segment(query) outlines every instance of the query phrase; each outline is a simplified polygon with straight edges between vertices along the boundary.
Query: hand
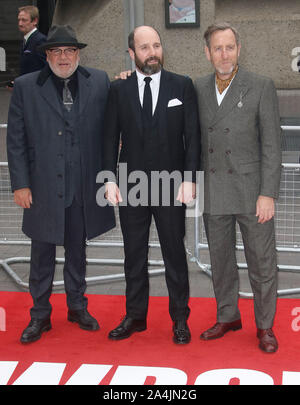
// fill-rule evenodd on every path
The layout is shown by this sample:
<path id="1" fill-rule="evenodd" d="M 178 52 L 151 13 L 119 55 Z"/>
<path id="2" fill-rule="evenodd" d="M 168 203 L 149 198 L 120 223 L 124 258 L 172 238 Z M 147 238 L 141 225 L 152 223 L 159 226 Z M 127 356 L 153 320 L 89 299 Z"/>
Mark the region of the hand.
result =
<path id="1" fill-rule="evenodd" d="M 129 77 L 131 76 L 132 72 L 131 70 L 127 70 L 129 71 L 124 71 L 120 72 L 119 76 L 115 76 L 115 79 L 120 79 L 125 80 Z"/>
<path id="2" fill-rule="evenodd" d="M 7 83 L 6 88 L 7 89 L 11 91 L 13 90 L 14 82 L 15 81 L 11 81 Z"/>
<path id="3" fill-rule="evenodd" d="M 122 198 L 120 191 L 118 187 L 115 183 L 110 183 L 110 182 L 105 184 L 105 197 L 111 204 L 115 206 L 119 203 L 123 201 Z"/>
<path id="4" fill-rule="evenodd" d="M 14 199 L 15 203 L 23 208 L 30 208 L 30 207 L 32 203 L 32 194 L 30 189 L 28 188 L 23 188 L 14 191 Z"/>
<path id="5" fill-rule="evenodd" d="M 191 202 L 195 199 L 196 195 L 196 184 L 191 182 L 186 182 L 188 181 L 181 183 L 180 188 L 179 186 L 178 194 L 176 198 L 176 200 L 180 201 L 182 203 L 187 204 Z"/>
<path id="6" fill-rule="evenodd" d="M 275 213 L 275 206 L 273 197 L 259 196 L 256 205 L 256 215 L 258 218 L 258 223 L 264 223 L 268 221 L 274 217 Z"/>

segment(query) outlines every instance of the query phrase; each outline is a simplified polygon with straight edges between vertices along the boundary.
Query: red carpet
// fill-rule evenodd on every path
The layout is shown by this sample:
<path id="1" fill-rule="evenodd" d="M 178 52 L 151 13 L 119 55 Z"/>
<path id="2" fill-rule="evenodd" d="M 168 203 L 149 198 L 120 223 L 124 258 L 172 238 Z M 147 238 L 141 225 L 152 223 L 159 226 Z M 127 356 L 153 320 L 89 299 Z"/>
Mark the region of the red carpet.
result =
<path id="1" fill-rule="evenodd" d="M 26 293 L 0 292 L 0 385 L 22 384 L 75 385 L 85 384 L 94 385 L 138 385 L 142 384 L 185 385 L 227 384 L 253 385 L 283 385 L 300 384 L 300 300 L 279 298 L 274 330 L 279 342 L 279 351 L 274 354 L 265 354 L 259 350 L 254 321 L 252 300 L 240 299 L 240 308 L 242 315 L 243 329 L 236 332 L 230 332 L 221 339 L 207 342 L 199 340 L 200 333 L 215 322 L 215 299 L 195 298 L 190 299 L 191 313 L 189 323 L 193 338 L 189 345 L 177 346 L 172 341 L 172 326 L 168 313 L 168 297 L 150 297 L 148 329 L 144 332 L 134 334 L 131 338 L 121 341 L 110 341 L 107 337 L 108 332 L 118 324 L 124 312 L 125 298 L 120 296 L 111 296 L 89 295 L 89 310 L 98 319 L 101 329 L 95 332 L 82 331 L 77 325 L 67 321 L 65 298 L 64 294 L 54 294 L 51 301 L 53 306 L 52 323 L 52 330 L 43 334 L 40 340 L 32 344 L 22 345 L 19 340 L 22 331 L 29 321 L 29 310 L 32 304 L 30 295 Z"/>

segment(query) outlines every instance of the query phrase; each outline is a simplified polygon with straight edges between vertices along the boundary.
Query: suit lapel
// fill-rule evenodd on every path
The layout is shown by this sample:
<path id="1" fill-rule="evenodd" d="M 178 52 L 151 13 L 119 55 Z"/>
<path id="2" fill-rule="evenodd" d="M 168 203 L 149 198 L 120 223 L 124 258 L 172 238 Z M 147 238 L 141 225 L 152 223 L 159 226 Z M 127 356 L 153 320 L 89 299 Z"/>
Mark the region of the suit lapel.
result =
<path id="1" fill-rule="evenodd" d="M 142 110 L 139 96 L 138 83 L 136 72 L 132 72 L 134 73 L 125 81 L 127 95 L 126 100 L 129 100 L 129 102 L 131 106 L 131 111 L 133 111 L 133 117 L 135 117 L 140 134 L 142 135 Z"/>
<path id="2" fill-rule="evenodd" d="M 213 125 L 228 115 L 230 112 L 240 101 L 243 102 L 243 99 L 250 88 L 244 78 L 244 73 L 242 68 L 239 69 L 228 90 L 221 104 L 216 111 L 216 113 L 211 123 Z M 215 82 L 213 88 L 215 94 Z M 215 98 L 216 100 L 216 93 Z"/>
<path id="3" fill-rule="evenodd" d="M 166 111 L 167 105 L 170 98 L 170 88 L 169 84 L 170 76 L 169 72 L 162 70 L 161 73 L 159 93 L 156 108 L 154 112 L 154 118 L 157 118 L 159 127 L 160 130 L 165 123 Z M 140 102 L 139 94 L 137 76 L 135 71 L 126 81 L 127 100 L 129 100 L 133 112 L 136 119 L 141 136 L 143 133 L 142 112 L 142 108 Z"/>
<path id="4" fill-rule="evenodd" d="M 36 30 L 35 32 L 30 35 L 25 44 L 25 47 L 22 43 L 23 49 L 24 50 L 26 50 L 29 46 L 33 40 L 36 35 L 37 35 L 38 31 Z M 24 39 L 23 40 L 24 42 Z"/>
<path id="5" fill-rule="evenodd" d="M 215 116 L 219 108 L 217 101 L 215 87 L 215 74 L 212 74 L 209 78 L 208 82 L 207 82 L 206 86 L 204 86 L 202 91 L 204 92 L 203 97 L 210 112 L 212 117 L 216 117 Z"/>
<path id="6" fill-rule="evenodd" d="M 170 81 L 171 77 L 168 71 L 162 70 L 161 72 L 160 85 L 158 98 L 156 108 L 154 113 L 156 114 L 160 122 L 160 118 L 165 118 L 166 109 L 170 98 L 170 88 L 171 90 Z"/>
<path id="7" fill-rule="evenodd" d="M 158 132 L 160 136 L 164 136 L 167 132 L 167 119 L 166 121 L 167 114 L 166 114 L 168 106 L 168 102 L 171 98 L 171 76 L 169 72 L 162 69 L 161 73 L 159 93 L 156 107 L 154 117 L 154 119 L 157 119 L 158 128 Z"/>

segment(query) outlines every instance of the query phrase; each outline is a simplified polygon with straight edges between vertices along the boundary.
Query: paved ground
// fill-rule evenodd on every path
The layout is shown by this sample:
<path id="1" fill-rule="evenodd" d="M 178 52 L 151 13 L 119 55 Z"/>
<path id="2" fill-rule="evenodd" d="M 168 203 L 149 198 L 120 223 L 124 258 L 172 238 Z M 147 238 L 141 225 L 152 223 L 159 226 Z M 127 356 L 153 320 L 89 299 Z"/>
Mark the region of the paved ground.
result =
<path id="1" fill-rule="evenodd" d="M 102 264 L 97 263 L 88 265 L 87 270 L 88 284 L 87 293 L 94 294 L 124 294 L 125 288 L 125 284 L 123 278 L 123 270 L 121 264 Z M 190 284 L 191 296 L 198 297 L 212 297 L 214 296 L 211 278 L 205 273 L 200 268 L 196 263 L 190 260 L 194 257 L 194 219 L 187 219 L 186 245 L 188 251 Z M 19 263 L 11 265 L 10 267 L 24 283 L 28 283 L 28 274 L 29 268 L 28 259 L 30 255 L 30 246 L 4 244 L 0 243 L 0 256 L 0 260 L 11 258 L 26 258 L 26 260 L 19 259 Z M 123 260 L 123 251 L 122 247 L 101 247 L 89 246 L 87 250 L 87 254 L 89 261 L 96 259 Z M 300 288 L 300 275 L 298 271 L 294 273 L 279 272 L 279 290 L 283 290 L 293 288 Z M 2 266 L 0 266 L 0 290 L 5 291 L 26 291 L 27 289 L 20 286 L 4 271 Z M 164 274 L 150 276 L 150 294 L 161 296 L 167 295 L 167 291 L 164 279 Z M 9 100 L 11 95 L 9 91 L 4 89 L 0 89 L 0 123 L 6 123 Z M 299 265 L 299 254 L 281 253 L 277 255 L 279 264 Z M 243 293 L 251 291 L 246 270 L 240 270 L 240 278 L 241 282 L 240 289 Z M 0 130 L 0 162 L 6 161 L 5 131 Z M 123 242 L 118 228 L 105 236 L 105 240 L 116 241 Z M 120 279 L 112 280 L 104 280 L 93 282 L 89 279 L 93 277 L 108 276 L 115 274 L 120 274 Z M 151 248 L 149 256 L 150 260 L 161 260 L 160 248 Z M 56 272 L 55 280 L 58 281 L 62 280 L 62 264 L 58 264 Z M 201 252 L 201 263 L 209 263 L 207 250 Z M 62 248 L 57 248 L 57 258 L 63 258 L 63 252 Z M 238 261 L 244 263 L 243 252 L 238 252 Z M 63 286 L 53 288 L 55 292 L 64 292 Z M 157 240 L 155 229 L 152 234 L 152 242 Z M 300 298 L 300 294 L 295 295 L 293 294 L 286 297 Z M 156 269 L 158 266 L 151 267 L 149 269 Z M 0 230 L 0 241 L 1 243 L 1 228 Z"/>

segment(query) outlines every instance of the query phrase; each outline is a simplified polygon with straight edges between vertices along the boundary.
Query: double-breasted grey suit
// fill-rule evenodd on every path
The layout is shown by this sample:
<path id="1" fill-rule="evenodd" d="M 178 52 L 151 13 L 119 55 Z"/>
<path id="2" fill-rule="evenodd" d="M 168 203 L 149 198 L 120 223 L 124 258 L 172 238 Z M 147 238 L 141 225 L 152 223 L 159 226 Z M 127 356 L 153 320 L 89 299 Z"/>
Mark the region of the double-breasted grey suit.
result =
<path id="1" fill-rule="evenodd" d="M 276 305 L 276 274 L 277 270 L 275 245 L 274 224 L 273 220 L 259 225 L 256 215 L 256 202 L 260 195 L 274 198 L 278 198 L 281 172 L 281 132 L 276 91 L 271 79 L 247 71 L 240 66 L 222 102 L 218 105 L 216 94 L 215 74 L 197 79 L 195 85 L 197 91 L 202 144 L 202 167 L 205 173 L 204 220 L 210 251 L 214 286 L 218 307 L 218 322 L 232 322 L 240 317 L 237 304 L 238 298 L 238 278 L 235 254 L 235 232 L 236 220 L 239 223 L 243 239 L 251 284 L 253 290 L 256 321 L 258 328 L 266 329 L 272 326 Z"/>

